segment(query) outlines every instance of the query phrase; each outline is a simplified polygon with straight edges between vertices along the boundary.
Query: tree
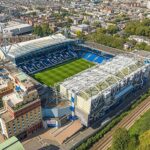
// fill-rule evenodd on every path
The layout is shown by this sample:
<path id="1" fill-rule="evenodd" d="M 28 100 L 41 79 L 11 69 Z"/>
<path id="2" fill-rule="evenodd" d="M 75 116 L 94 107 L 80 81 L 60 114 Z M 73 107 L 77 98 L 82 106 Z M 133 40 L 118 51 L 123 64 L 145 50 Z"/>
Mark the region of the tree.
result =
<path id="1" fill-rule="evenodd" d="M 84 39 L 85 38 L 85 34 L 81 31 L 76 31 L 76 34 L 79 39 Z"/>
<path id="2" fill-rule="evenodd" d="M 45 24 L 35 26 L 33 30 L 33 33 L 39 36 L 41 36 L 41 37 L 50 35 L 52 32 L 52 30 L 50 28 L 48 23 L 43 23 Z"/>
<path id="3" fill-rule="evenodd" d="M 140 136 L 139 138 L 140 142 L 138 149 L 139 150 L 149 150 L 150 148 L 150 130 L 149 130 L 145 132 L 141 135 Z"/>
<path id="4" fill-rule="evenodd" d="M 73 23 L 73 20 L 72 19 L 68 17 L 67 20 L 68 23 L 71 24 Z"/>
<path id="5" fill-rule="evenodd" d="M 42 26 L 43 35 L 46 36 L 50 34 L 51 34 L 51 29 L 50 31 L 49 24 L 48 23 L 44 23 Z"/>
<path id="6" fill-rule="evenodd" d="M 125 31 L 128 35 L 133 35 L 146 36 L 150 37 L 150 19 L 144 19 L 142 22 L 138 21 L 133 21 L 126 24 Z"/>
<path id="7" fill-rule="evenodd" d="M 125 32 L 130 35 L 135 35 L 136 27 L 137 24 L 140 24 L 137 22 L 131 22 L 127 23 L 125 28 Z"/>
<path id="8" fill-rule="evenodd" d="M 144 50 L 149 51 L 150 51 L 150 45 L 146 45 Z"/>
<path id="9" fill-rule="evenodd" d="M 37 35 L 43 37 L 44 34 L 43 33 L 42 27 L 40 26 L 38 26 L 37 31 Z"/>
<path id="10" fill-rule="evenodd" d="M 36 25 L 33 30 L 33 33 L 38 35 L 39 36 L 43 36 L 43 34 L 42 27 L 40 25 Z"/>
<path id="11" fill-rule="evenodd" d="M 145 48 L 147 44 L 143 42 L 141 43 L 137 43 L 135 47 L 139 50 L 145 50 Z"/>
<path id="12" fill-rule="evenodd" d="M 107 29 L 107 33 L 112 34 L 118 33 L 116 32 L 119 30 L 117 26 L 115 25 L 109 25 Z"/>
<path id="13" fill-rule="evenodd" d="M 36 16 L 38 14 L 36 12 L 32 12 L 31 14 L 32 16 Z"/>
<path id="14" fill-rule="evenodd" d="M 113 136 L 113 140 L 112 147 L 113 150 L 127 150 L 129 141 L 130 139 L 130 137 L 127 130 L 123 128 L 118 128 L 120 129 L 117 129 Z"/>
<path id="15" fill-rule="evenodd" d="M 150 26 L 150 19 L 145 19 L 142 21 L 142 25 L 146 26 Z"/>
<path id="16" fill-rule="evenodd" d="M 106 29 L 102 28 L 98 28 L 96 31 L 98 33 L 106 33 Z"/>
<path id="17" fill-rule="evenodd" d="M 142 26 L 140 26 L 136 28 L 135 33 L 136 35 L 145 36 L 146 35 L 145 30 L 146 32 L 146 27 Z"/>
<path id="18" fill-rule="evenodd" d="M 138 148 L 139 142 L 138 135 L 133 135 L 135 136 L 131 136 L 130 139 L 128 146 L 128 150 L 136 150 L 137 146 Z"/>
<path id="19" fill-rule="evenodd" d="M 101 27 L 101 23 L 99 21 L 95 21 L 94 23 L 93 21 L 93 26 L 96 27 Z"/>

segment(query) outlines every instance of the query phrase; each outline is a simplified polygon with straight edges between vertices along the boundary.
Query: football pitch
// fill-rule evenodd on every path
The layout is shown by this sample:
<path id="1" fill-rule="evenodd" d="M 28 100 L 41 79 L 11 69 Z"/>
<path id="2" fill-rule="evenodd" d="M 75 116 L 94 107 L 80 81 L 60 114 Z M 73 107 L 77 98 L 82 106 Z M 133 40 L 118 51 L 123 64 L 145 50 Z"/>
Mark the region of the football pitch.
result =
<path id="1" fill-rule="evenodd" d="M 70 61 L 63 64 L 58 65 L 54 67 L 50 68 L 47 69 L 33 75 L 34 78 L 40 82 L 43 83 L 48 86 L 54 86 L 55 84 L 56 83 L 61 82 L 65 79 L 78 73 L 90 67 L 94 66 L 95 65 L 91 62 L 89 62 L 83 59 L 79 59 L 71 61 Z"/>

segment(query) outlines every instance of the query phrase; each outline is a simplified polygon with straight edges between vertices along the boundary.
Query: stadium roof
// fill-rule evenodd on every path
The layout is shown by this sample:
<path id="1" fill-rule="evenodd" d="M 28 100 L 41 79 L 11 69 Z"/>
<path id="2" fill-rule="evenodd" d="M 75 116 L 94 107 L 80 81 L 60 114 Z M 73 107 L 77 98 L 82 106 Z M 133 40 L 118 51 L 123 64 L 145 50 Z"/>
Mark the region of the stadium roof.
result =
<path id="1" fill-rule="evenodd" d="M 66 42 L 73 41 L 75 40 L 69 39 L 68 39 L 61 34 L 57 34 L 55 35 L 49 36 L 41 38 L 28 41 L 19 43 L 17 44 L 12 45 L 11 47 L 9 46 L 8 46 L 5 48 L 10 50 L 9 51 L 7 55 L 12 58 L 14 58 L 28 54 L 28 53 L 36 51 L 53 45 Z"/>
<path id="2" fill-rule="evenodd" d="M 4 142 L 0 144 L 0 149 L 2 150 L 6 149 L 4 150 L 24 150 L 24 148 L 20 142 L 20 140 L 19 142 L 17 138 L 13 136 L 14 137 L 12 137 L 8 139 Z"/>
<path id="3" fill-rule="evenodd" d="M 133 75 L 131 74 L 133 73 L 140 70 L 144 65 L 144 63 L 138 61 L 133 58 L 126 57 L 126 56 L 119 55 L 115 57 L 110 61 L 100 65 L 97 65 L 76 75 L 67 79 L 62 83 L 60 84 L 68 90 L 73 92 L 87 100 L 90 98 L 94 97 L 100 93 L 107 90 L 110 86 L 112 86 L 117 83 L 118 83 L 129 76 Z"/>

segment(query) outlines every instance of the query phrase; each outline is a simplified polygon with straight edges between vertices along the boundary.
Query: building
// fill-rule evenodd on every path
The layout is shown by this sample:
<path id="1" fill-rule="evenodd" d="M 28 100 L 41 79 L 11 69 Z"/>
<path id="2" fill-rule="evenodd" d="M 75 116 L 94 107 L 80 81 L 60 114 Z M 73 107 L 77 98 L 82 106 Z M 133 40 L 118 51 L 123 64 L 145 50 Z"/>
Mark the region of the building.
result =
<path id="1" fill-rule="evenodd" d="M 28 24 L 21 23 L 17 22 L 8 22 L 8 23 L 3 30 L 4 34 L 8 34 L 14 36 L 18 35 L 22 35 L 27 34 L 32 32 L 32 26 Z"/>
<path id="2" fill-rule="evenodd" d="M 13 79 L 7 70 L 3 68 L 1 68 L 0 71 L 0 98 L 1 98 L 5 95 L 9 94 L 9 93 L 13 92 L 14 86 L 14 84 Z"/>
<path id="3" fill-rule="evenodd" d="M 147 8 L 150 9 L 150 1 L 148 1 L 147 4 Z"/>
<path id="4" fill-rule="evenodd" d="M 142 43 L 143 42 L 149 45 L 150 45 L 150 39 L 146 37 L 142 36 L 139 36 L 133 35 L 129 37 L 129 40 L 134 40 L 138 42 L 138 43 Z"/>
<path id="5" fill-rule="evenodd" d="M 1 118 L 0 117 L 1 131 L 3 136 L 4 134 L 4 137 L 9 138 L 13 136 L 17 136 L 20 139 L 22 139 L 26 137 L 30 134 L 37 130 L 37 129 L 42 127 L 42 119 L 41 106 L 41 102 L 37 91 L 35 87 L 35 86 L 24 73 L 19 73 L 14 76 L 15 82 L 15 88 L 13 92 L 7 95 L 3 96 L 2 100 L 3 100 L 5 111 L 4 111 L 0 114 Z"/>
<path id="6" fill-rule="evenodd" d="M 118 103 L 127 95 L 140 86 L 142 86 L 144 83 L 149 77 L 150 71 L 150 67 L 143 62 L 127 56 L 118 55 L 111 60 L 101 65 L 97 65 L 71 77 L 66 80 L 60 84 L 60 93 L 66 97 L 71 100 L 73 99 L 75 106 L 75 112 L 76 116 L 78 116 L 81 121 L 81 123 L 87 126 L 91 125 L 93 121 L 104 115 L 107 110 L 114 105 Z"/>
<path id="7" fill-rule="evenodd" d="M 4 22 L 9 18 L 6 14 L 2 14 L 1 12 L 0 17 L 0 22 Z"/>
<path id="8" fill-rule="evenodd" d="M 78 31 L 83 32 L 88 32 L 90 30 L 90 26 L 86 24 L 80 24 L 82 25 L 72 26 L 71 27 L 71 31 L 75 33 L 76 32 Z"/>
<path id="9" fill-rule="evenodd" d="M 14 136 L 8 139 L 4 142 L 0 144 L 0 149 L 3 150 L 25 150 L 23 146 L 19 140 Z"/>
<path id="10" fill-rule="evenodd" d="M 66 100 L 61 100 L 61 99 L 60 97 L 58 101 L 57 99 L 57 101 L 51 98 L 51 100 L 48 104 L 47 102 L 46 105 L 42 107 L 42 114 L 43 120 L 43 124 L 45 128 L 50 127 L 60 127 L 64 125 L 68 122 L 69 118 L 69 117 L 71 114 L 70 105 L 70 101 Z"/>

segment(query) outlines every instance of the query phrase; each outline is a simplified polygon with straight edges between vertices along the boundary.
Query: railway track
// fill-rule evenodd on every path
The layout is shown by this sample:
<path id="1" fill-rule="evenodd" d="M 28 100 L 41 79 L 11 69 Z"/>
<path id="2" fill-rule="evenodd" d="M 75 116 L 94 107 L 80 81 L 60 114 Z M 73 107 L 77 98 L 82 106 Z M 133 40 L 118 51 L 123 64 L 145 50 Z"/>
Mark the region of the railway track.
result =
<path id="1" fill-rule="evenodd" d="M 114 132 L 115 132 L 117 128 L 122 127 L 128 129 L 135 123 L 135 121 L 139 119 L 141 115 L 143 115 L 146 111 L 150 109 L 150 97 L 148 98 L 140 104 L 133 110 L 132 110 L 130 114 L 128 115 L 119 123 L 110 131 L 106 134 L 105 135 L 102 139 L 98 140 L 100 141 L 96 143 L 91 149 L 92 150 L 106 150 L 111 146 L 112 142 L 112 136 Z"/>

